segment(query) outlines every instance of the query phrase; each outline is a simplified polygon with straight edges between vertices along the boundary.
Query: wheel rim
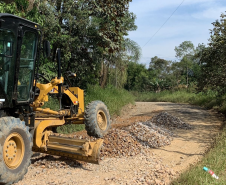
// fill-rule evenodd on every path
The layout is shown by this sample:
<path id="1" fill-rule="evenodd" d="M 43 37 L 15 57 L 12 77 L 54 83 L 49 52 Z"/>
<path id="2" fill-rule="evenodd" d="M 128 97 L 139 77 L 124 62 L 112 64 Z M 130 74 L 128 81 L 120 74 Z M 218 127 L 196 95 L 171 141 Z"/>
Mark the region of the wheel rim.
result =
<path id="1" fill-rule="evenodd" d="M 3 153 L 4 159 L 6 166 L 10 169 L 16 169 L 21 163 L 23 159 L 25 151 L 25 146 L 24 141 L 21 135 L 17 133 L 11 133 L 6 139 L 4 145 L 3 149 L 4 149 Z"/>
<path id="2" fill-rule="evenodd" d="M 107 121 L 105 113 L 103 111 L 99 110 L 97 114 L 97 119 L 98 125 L 101 130 L 106 130 L 107 126 Z"/>

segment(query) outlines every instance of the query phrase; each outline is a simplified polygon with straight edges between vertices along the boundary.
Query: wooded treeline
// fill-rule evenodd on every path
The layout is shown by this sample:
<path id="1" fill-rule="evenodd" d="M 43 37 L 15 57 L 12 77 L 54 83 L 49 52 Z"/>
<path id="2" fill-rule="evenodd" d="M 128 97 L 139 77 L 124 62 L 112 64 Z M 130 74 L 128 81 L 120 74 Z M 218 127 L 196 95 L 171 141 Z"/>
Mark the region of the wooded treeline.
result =
<path id="1" fill-rule="evenodd" d="M 130 0 L 109 0 L 105 1 L 99 0 L 41 0 L 33 1 L 23 0 L 9 1 L 10 0 L 0 3 L 0 11 L 17 15 L 38 23 L 41 27 L 43 35 L 43 39 L 50 41 L 52 50 L 51 54 L 51 58 L 47 59 L 41 58 L 40 72 L 50 79 L 56 74 L 55 52 L 57 48 L 61 48 L 62 71 L 64 72 L 69 70 L 74 72 L 78 75 L 74 81 L 74 85 L 84 88 L 88 84 L 99 84 L 102 88 L 112 81 L 111 78 L 116 78 L 112 74 L 118 71 L 118 78 L 117 80 L 119 85 L 125 83 L 126 79 L 127 64 L 131 61 L 138 61 L 140 54 L 140 48 L 135 42 L 125 37 L 128 33 L 130 31 L 136 30 L 136 25 L 134 24 L 136 16 L 128 10 Z"/>
<path id="2" fill-rule="evenodd" d="M 178 61 L 171 61 L 160 58 L 156 56 L 150 59 L 150 63 L 148 69 L 142 64 L 137 63 L 141 54 L 141 48 L 134 42 L 126 37 L 129 31 L 135 31 L 137 27 L 135 23 L 136 16 L 131 12 L 129 12 L 129 3 L 133 0 L 66 0 L 14 0 L 16 1 L 5 0 L 0 2 L 0 12 L 5 12 L 14 14 L 28 19 L 38 23 L 41 27 L 43 32 L 43 39 L 49 40 L 51 44 L 51 58 L 45 59 L 41 58 L 40 72 L 50 79 L 56 74 L 55 52 L 57 48 L 61 48 L 62 58 L 62 71 L 64 72 L 69 70 L 75 72 L 77 76 L 73 83 L 77 86 L 85 88 L 87 84 L 95 85 L 98 84 L 102 87 L 108 85 L 112 85 L 132 91 L 152 91 L 159 92 L 165 90 L 175 90 L 183 88 L 186 89 L 191 88 L 198 91 L 204 91 L 213 90 L 221 95 L 225 94 L 226 86 L 226 21 L 224 13 L 220 16 L 220 20 L 216 20 L 211 31 L 208 45 L 200 44 L 196 47 L 191 41 L 184 41 L 180 45 L 175 47 L 175 55 Z"/>
<path id="3" fill-rule="evenodd" d="M 200 56 L 200 52 L 206 47 L 202 44 L 199 44 L 196 48 L 191 41 L 183 41 L 180 45 L 175 47 L 175 51 L 178 61 L 165 60 L 156 56 L 151 59 L 148 69 L 142 64 L 130 63 L 128 69 L 128 76 L 127 83 L 125 88 L 129 90 L 142 91 L 152 91 L 159 92 L 163 90 L 173 90 L 186 89 L 189 87 L 193 87 L 197 86 L 199 80 L 202 73 L 201 70 L 202 66 L 202 62 Z"/>
<path id="4" fill-rule="evenodd" d="M 148 70 L 143 64 L 130 63 L 128 69 L 128 75 L 127 82 L 125 88 L 129 90 L 142 91 L 153 91 L 158 92 L 164 90 L 170 90 L 191 89 L 195 92 L 207 92 L 211 90 L 215 92 L 218 96 L 223 98 L 226 93 L 226 15 L 221 13 L 220 19 L 212 23 L 213 28 L 210 32 L 210 36 L 208 45 L 200 44 L 196 47 L 194 45 L 191 41 L 183 41 L 180 45 L 175 47 L 175 56 L 179 59 L 176 61 L 172 61 L 161 59 L 156 56 L 151 59 Z"/>

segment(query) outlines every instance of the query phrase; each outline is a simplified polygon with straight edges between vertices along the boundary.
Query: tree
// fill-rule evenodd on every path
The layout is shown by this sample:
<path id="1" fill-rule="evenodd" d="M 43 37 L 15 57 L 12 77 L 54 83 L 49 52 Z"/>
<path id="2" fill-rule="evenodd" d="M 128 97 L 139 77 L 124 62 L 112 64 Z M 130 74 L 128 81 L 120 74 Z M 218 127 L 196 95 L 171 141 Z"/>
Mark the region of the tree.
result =
<path id="1" fill-rule="evenodd" d="M 203 43 L 202 44 L 198 44 L 198 45 L 195 50 L 195 53 L 194 58 L 197 64 L 199 64 L 200 67 L 201 65 L 201 59 L 203 52 L 206 47 Z"/>
<path id="2" fill-rule="evenodd" d="M 73 81 L 74 85 L 84 88 L 87 83 L 94 84 L 99 83 L 103 88 L 106 84 L 108 75 L 108 69 L 110 65 L 114 65 L 117 63 L 126 61 L 125 58 L 139 58 L 139 53 L 134 53 L 135 50 L 130 50 L 132 54 L 131 56 L 128 52 L 130 46 L 134 44 L 133 41 L 124 38 L 124 36 L 128 35 L 128 31 L 136 30 L 136 26 L 134 23 L 136 16 L 132 13 L 128 11 L 128 7 L 130 0 L 125 0 L 121 1 L 117 0 L 108 1 L 96 0 L 66 0 L 39 0 L 35 1 L 29 0 L 17 0 L 13 2 L 7 0 L 6 2 L 11 4 L 0 3 L 0 8 L 1 12 L 12 13 L 14 14 L 38 23 L 40 25 L 43 32 L 43 39 L 50 40 L 52 51 L 51 58 L 47 60 L 41 57 L 41 63 L 40 72 L 45 74 L 51 79 L 50 74 L 54 74 L 55 68 L 55 54 L 56 48 L 61 48 L 62 70 L 63 72 L 71 70 L 77 73 L 77 77 Z M 33 9 L 29 8 L 31 5 Z"/>
<path id="3" fill-rule="evenodd" d="M 29 11 L 27 0 L 17 1 L 9 5 L 15 7 L 14 14 L 18 15 L 33 21 L 39 23 L 43 32 L 43 39 L 50 41 L 52 49 L 51 58 L 47 60 L 41 57 L 40 72 L 47 76 L 50 80 L 53 77 L 56 65 L 55 60 L 55 52 L 56 48 L 61 48 L 62 72 L 71 70 L 77 73 L 77 77 L 73 81 L 74 84 L 83 88 L 85 87 L 87 83 L 94 84 L 100 83 L 99 84 L 102 88 L 107 84 L 109 76 L 115 75 L 114 77 L 116 86 L 123 87 L 126 81 L 127 75 L 127 66 L 129 61 L 137 62 L 141 54 L 139 46 L 133 41 L 123 36 L 128 35 L 128 31 L 136 30 L 136 26 L 134 23 L 136 17 L 133 13 L 128 11 L 128 6 L 129 0 L 120 1 L 114 0 L 110 2 L 97 0 L 67 0 L 69 1 L 61 0 L 37 0 L 33 5 L 33 9 Z M 3 9 L 7 12 L 12 13 L 8 7 L 7 11 L 5 7 Z M 110 71 L 112 75 L 108 75 Z"/>
<path id="4" fill-rule="evenodd" d="M 16 3 L 17 7 L 18 9 L 19 7 L 20 11 L 30 11 L 34 8 L 33 7 L 35 0 L 3 0 L 1 1 L 7 4 L 10 4 L 14 2 Z"/>
<path id="5" fill-rule="evenodd" d="M 109 78 L 109 84 L 114 85 L 117 87 L 122 88 L 123 88 L 127 80 L 127 74 L 128 66 L 129 62 L 133 62 L 137 63 L 140 58 L 141 54 L 141 49 L 137 43 L 127 38 L 126 38 L 122 44 L 124 45 L 121 47 L 125 49 L 121 51 L 112 57 L 112 65 L 110 65 Z"/>
<path id="6" fill-rule="evenodd" d="M 151 83 L 151 87 L 150 90 L 155 90 L 153 91 L 159 92 L 163 90 L 168 89 L 170 88 L 171 84 L 169 76 L 171 71 L 171 61 L 170 61 L 163 59 L 159 58 L 156 56 L 152 58 L 151 59 L 151 63 L 150 61 L 148 70 L 149 74 L 149 79 Z"/>
<path id="7" fill-rule="evenodd" d="M 142 91 L 148 91 L 151 84 L 150 83 L 148 76 L 148 72 L 146 68 L 145 69 L 145 65 L 132 62 L 129 62 L 128 66 L 127 75 L 127 83 L 125 85 L 125 89 L 129 90 Z"/>
<path id="8" fill-rule="evenodd" d="M 181 61 L 182 66 L 186 69 L 186 84 L 188 88 L 189 82 L 189 68 L 191 68 L 192 64 L 192 59 L 190 59 L 194 56 L 195 52 L 194 46 L 192 42 L 190 41 L 186 41 L 182 42 L 178 47 L 175 47 L 176 57 L 180 59 Z"/>
<path id="9" fill-rule="evenodd" d="M 178 47 L 175 47 L 176 57 L 180 58 L 181 59 L 186 56 L 194 55 L 194 46 L 192 42 L 190 41 L 186 41 L 182 42 Z"/>
<path id="10" fill-rule="evenodd" d="M 206 90 L 211 89 L 217 92 L 219 96 L 224 95 L 226 92 L 226 43 L 226 16 L 225 14 L 221 14 L 221 20 L 216 20 L 216 21 L 212 23 L 214 27 L 211 31 L 210 33 L 211 35 L 209 40 L 208 47 L 204 48 L 202 54 L 200 61 L 201 61 L 201 67 L 202 75 L 200 79 L 198 84 L 199 88 L 199 90 Z"/>
<path id="11" fill-rule="evenodd" d="M 124 39 L 124 40 L 122 44 L 123 46 L 121 47 L 125 49 L 124 50 L 125 55 L 129 61 L 134 62 L 138 62 L 141 56 L 141 49 L 139 45 L 134 41 L 128 38 Z"/>
<path id="12" fill-rule="evenodd" d="M 149 70 L 152 71 L 153 71 L 153 75 L 158 78 L 165 78 L 168 72 L 169 72 L 170 66 L 171 61 L 170 61 L 163 59 L 159 58 L 156 56 L 152 58 L 151 57 L 151 62 L 149 64 Z"/>
<path id="13" fill-rule="evenodd" d="M 110 77 L 111 79 L 108 80 L 110 84 L 114 84 L 117 87 L 123 87 L 126 81 L 126 75 L 127 65 L 129 61 L 137 62 L 139 59 L 141 55 L 141 50 L 139 46 L 137 43 L 127 38 L 123 38 L 125 39 L 121 42 L 120 48 L 122 48 L 113 54 L 111 54 L 110 58 L 102 62 L 100 83 L 101 87 L 105 86 L 107 81 L 107 74 L 109 70 L 110 74 L 108 77 Z M 132 31 L 136 29 L 134 22 L 136 16 L 133 14 L 131 14 L 131 17 L 125 17 L 125 23 L 127 28 L 129 27 Z M 111 68 L 110 71 L 109 68 Z M 112 79 L 113 76 L 114 79 Z M 115 81 L 114 82 L 114 83 L 111 82 Z"/>

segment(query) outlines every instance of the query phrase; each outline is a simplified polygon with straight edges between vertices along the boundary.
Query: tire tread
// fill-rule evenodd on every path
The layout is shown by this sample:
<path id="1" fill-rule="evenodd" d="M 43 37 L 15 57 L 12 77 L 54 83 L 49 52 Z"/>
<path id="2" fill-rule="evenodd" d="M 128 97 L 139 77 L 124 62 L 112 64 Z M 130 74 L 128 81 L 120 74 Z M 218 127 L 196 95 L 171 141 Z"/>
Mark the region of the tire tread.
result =
<path id="1" fill-rule="evenodd" d="M 25 125 L 25 122 L 20 120 L 19 118 L 9 117 L 4 117 L 0 118 L 0 140 L 3 136 L 5 139 L 12 129 L 19 129 L 25 132 L 30 144 L 30 148 L 28 152 L 27 160 L 25 161 L 24 161 L 22 170 L 21 170 L 17 173 L 12 175 L 12 172 L 5 167 L 4 160 L 2 155 L 3 153 L 2 148 L 3 150 L 3 143 L 0 143 L 0 184 L 4 184 L 6 185 L 15 183 L 22 179 L 27 172 L 28 170 L 28 166 L 29 166 L 31 161 L 30 161 L 32 153 L 33 140 L 32 136 L 29 132 L 29 128 Z M 26 149 L 25 147 L 25 151 L 26 153 Z"/>
<path id="2" fill-rule="evenodd" d="M 106 105 L 101 101 L 97 100 L 98 101 L 93 101 L 89 103 L 86 107 L 84 118 L 85 118 L 85 128 L 89 136 L 93 136 L 97 138 L 103 138 L 104 136 L 110 128 L 110 115 Z M 107 127 L 105 131 L 103 131 L 99 128 L 97 123 L 96 116 L 98 110 L 97 109 L 98 107 L 102 107 L 102 109 L 104 109 L 106 113 L 107 123 Z"/>

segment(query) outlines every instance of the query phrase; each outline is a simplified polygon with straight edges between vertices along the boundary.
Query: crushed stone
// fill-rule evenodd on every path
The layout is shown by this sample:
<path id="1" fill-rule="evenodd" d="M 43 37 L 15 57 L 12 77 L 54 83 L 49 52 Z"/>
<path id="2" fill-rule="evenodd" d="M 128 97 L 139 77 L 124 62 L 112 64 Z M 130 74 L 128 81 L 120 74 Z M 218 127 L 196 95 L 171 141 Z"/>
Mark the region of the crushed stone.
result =
<path id="1" fill-rule="evenodd" d="M 178 129 L 183 129 L 187 130 L 192 129 L 194 128 L 189 124 L 182 121 L 177 117 L 173 116 L 166 112 L 162 112 L 157 115 L 156 115 L 152 118 L 149 123 L 146 123 L 147 125 L 151 123 L 150 122 L 153 123 L 158 126 L 163 126 L 168 129 L 172 130 L 177 128 Z"/>

